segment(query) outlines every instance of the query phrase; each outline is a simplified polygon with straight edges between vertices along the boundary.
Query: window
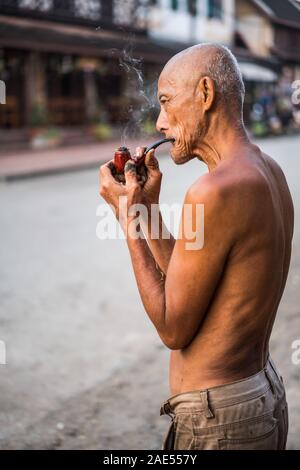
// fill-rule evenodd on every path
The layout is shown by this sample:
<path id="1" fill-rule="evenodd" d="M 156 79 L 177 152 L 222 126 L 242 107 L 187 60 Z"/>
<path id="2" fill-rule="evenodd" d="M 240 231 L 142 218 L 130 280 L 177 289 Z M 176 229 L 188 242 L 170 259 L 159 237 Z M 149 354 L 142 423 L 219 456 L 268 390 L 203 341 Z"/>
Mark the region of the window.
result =
<path id="1" fill-rule="evenodd" d="M 188 8 L 188 12 L 193 16 L 196 16 L 197 14 L 197 0 L 188 0 L 187 4 Z"/>
<path id="2" fill-rule="evenodd" d="M 211 18 L 222 19 L 223 15 L 222 2 L 222 0 L 208 0 L 208 18 Z"/>
<path id="3" fill-rule="evenodd" d="M 134 22 L 136 10 L 137 3 L 136 0 L 114 0 L 113 5 L 113 13 L 114 21 L 116 24 L 125 25 L 132 25 Z"/>
<path id="4" fill-rule="evenodd" d="M 101 2 L 98 0 L 75 0 L 75 5 L 76 15 L 84 18 L 92 20 L 96 20 L 100 18 L 100 10 Z"/>
<path id="5" fill-rule="evenodd" d="M 52 0 L 19 0 L 19 5 L 21 8 L 35 10 L 44 11 L 48 11 L 53 7 L 53 3 Z"/>
<path id="6" fill-rule="evenodd" d="M 178 10 L 178 0 L 171 0 L 171 7 L 174 11 Z"/>

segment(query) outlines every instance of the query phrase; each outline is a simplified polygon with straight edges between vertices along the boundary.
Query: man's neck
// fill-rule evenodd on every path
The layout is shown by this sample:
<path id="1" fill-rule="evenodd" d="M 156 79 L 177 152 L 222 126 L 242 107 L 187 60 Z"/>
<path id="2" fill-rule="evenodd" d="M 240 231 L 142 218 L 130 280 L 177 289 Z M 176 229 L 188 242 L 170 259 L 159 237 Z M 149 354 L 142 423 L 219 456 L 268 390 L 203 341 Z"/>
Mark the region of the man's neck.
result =
<path id="1" fill-rule="evenodd" d="M 226 160 L 232 159 L 239 155 L 242 149 L 250 146 L 251 144 L 244 126 L 238 127 L 224 126 L 221 130 L 221 128 L 209 131 L 199 143 L 193 154 L 208 166 L 209 172 L 213 171 L 222 163 Z"/>

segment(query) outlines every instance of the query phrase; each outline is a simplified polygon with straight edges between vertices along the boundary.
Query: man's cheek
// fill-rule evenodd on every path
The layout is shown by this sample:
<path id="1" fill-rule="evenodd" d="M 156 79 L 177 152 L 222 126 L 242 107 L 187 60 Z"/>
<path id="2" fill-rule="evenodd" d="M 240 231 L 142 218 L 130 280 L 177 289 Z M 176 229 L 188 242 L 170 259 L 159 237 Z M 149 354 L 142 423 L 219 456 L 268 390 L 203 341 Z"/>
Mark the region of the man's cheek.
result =
<path id="1" fill-rule="evenodd" d="M 186 144 L 188 144 L 192 141 L 195 134 L 195 124 L 194 122 L 184 121 L 185 122 L 181 122 L 178 126 L 178 131 L 182 141 Z"/>
<path id="2" fill-rule="evenodd" d="M 181 157 L 184 157 L 189 155 L 191 150 L 192 142 L 191 135 L 188 128 L 183 124 L 178 124 L 176 128 L 176 132 L 175 136 L 176 140 L 174 148 L 175 152 L 181 155 Z"/>
<path id="3" fill-rule="evenodd" d="M 184 126 L 180 123 L 177 122 L 175 126 L 174 127 L 174 136 L 176 140 L 175 143 L 176 146 L 180 146 L 184 143 L 185 139 L 185 134 L 186 134 Z"/>

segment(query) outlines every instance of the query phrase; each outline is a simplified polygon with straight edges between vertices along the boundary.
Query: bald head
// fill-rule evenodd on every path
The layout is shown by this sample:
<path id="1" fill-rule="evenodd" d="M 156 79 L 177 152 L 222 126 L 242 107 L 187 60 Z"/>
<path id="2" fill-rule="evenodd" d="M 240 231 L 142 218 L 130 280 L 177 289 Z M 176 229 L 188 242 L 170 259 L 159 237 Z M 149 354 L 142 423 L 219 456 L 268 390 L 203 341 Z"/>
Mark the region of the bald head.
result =
<path id="1" fill-rule="evenodd" d="M 195 45 L 177 54 L 167 63 L 162 72 L 161 77 L 168 75 L 169 79 L 182 86 L 196 86 L 198 82 L 202 77 L 207 76 L 213 80 L 218 97 L 226 104 L 230 99 L 231 107 L 235 106 L 242 107 L 245 93 L 245 89 L 241 73 L 236 59 L 227 47 L 217 44 L 208 44 Z"/>
<path id="2" fill-rule="evenodd" d="M 174 161 L 178 164 L 182 164 L 201 152 L 200 147 L 206 141 L 211 143 L 219 132 L 219 138 L 223 138 L 225 130 L 235 132 L 244 135 L 245 131 L 243 121 L 243 103 L 245 91 L 243 80 L 236 60 L 232 53 L 226 47 L 216 44 L 200 44 L 187 49 L 174 56 L 165 66 L 160 76 L 158 84 L 158 97 L 161 109 L 156 125 L 157 129 L 168 137 L 174 138 L 175 142 L 171 154 Z"/>

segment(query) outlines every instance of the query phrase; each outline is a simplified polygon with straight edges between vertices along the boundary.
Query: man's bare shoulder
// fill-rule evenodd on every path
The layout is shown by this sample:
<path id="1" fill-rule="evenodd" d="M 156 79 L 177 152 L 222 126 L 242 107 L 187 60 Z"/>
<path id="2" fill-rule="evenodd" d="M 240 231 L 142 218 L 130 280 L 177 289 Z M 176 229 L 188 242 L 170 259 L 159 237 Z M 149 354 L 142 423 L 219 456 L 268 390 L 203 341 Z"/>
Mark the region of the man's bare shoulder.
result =
<path id="1" fill-rule="evenodd" d="M 263 158 L 267 163 L 270 167 L 271 168 L 275 171 L 283 175 L 285 175 L 284 174 L 280 166 L 276 161 L 276 160 L 269 155 L 263 152 L 261 152 L 261 154 Z"/>
<path id="2" fill-rule="evenodd" d="M 224 242 L 226 237 L 231 242 L 235 236 L 235 229 L 236 221 L 239 220 L 238 214 L 241 209 L 237 203 L 239 199 L 238 194 L 241 185 L 237 177 L 233 177 L 230 172 L 220 171 L 214 171 L 201 176 L 191 185 L 187 192 L 185 199 L 185 204 L 203 204 L 205 216 L 205 225 L 208 231 L 212 231 L 217 228 L 222 227 Z"/>
<path id="3" fill-rule="evenodd" d="M 262 155 L 274 179 L 274 182 L 280 194 L 282 202 L 286 216 L 290 217 L 293 226 L 294 212 L 294 207 L 292 198 L 286 178 L 284 173 L 279 164 L 272 158 L 268 154 L 263 153 Z"/>
<path id="4" fill-rule="evenodd" d="M 282 169 L 278 163 L 269 155 L 262 152 L 261 154 L 270 171 L 271 171 L 273 175 L 276 179 L 278 183 L 287 184 L 285 175 Z"/>
<path id="5" fill-rule="evenodd" d="M 254 229 L 258 222 L 266 217 L 267 205 L 261 203 L 270 199 L 270 189 L 268 183 L 268 178 L 257 168 L 249 164 L 239 164 L 237 165 L 225 165 L 198 178 L 191 186 L 188 191 L 188 196 L 186 202 L 195 203 L 203 203 L 204 207 L 206 224 L 210 220 L 213 227 L 222 227 L 223 235 L 227 234 L 231 242 L 238 239 L 249 231 L 249 227 Z"/>
<path id="6" fill-rule="evenodd" d="M 255 189 L 256 195 L 259 188 L 263 189 L 265 186 L 265 180 L 259 172 L 245 166 L 233 167 L 228 166 L 205 174 L 198 178 L 190 187 L 187 193 L 190 199 L 196 202 L 209 201 L 213 201 L 214 204 L 222 203 L 222 206 L 230 205 L 239 199 L 249 197 L 249 194 L 253 194 Z"/>
<path id="7" fill-rule="evenodd" d="M 224 212 L 226 203 L 225 199 L 226 199 L 225 193 L 228 186 L 228 183 L 225 178 L 220 175 L 208 173 L 199 177 L 188 189 L 186 193 L 185 200 L 185 204 L 204 204 L 207 215 L 209 213 L 213 214 L 217 212 L 218 214 L 222 207 Z"/>

